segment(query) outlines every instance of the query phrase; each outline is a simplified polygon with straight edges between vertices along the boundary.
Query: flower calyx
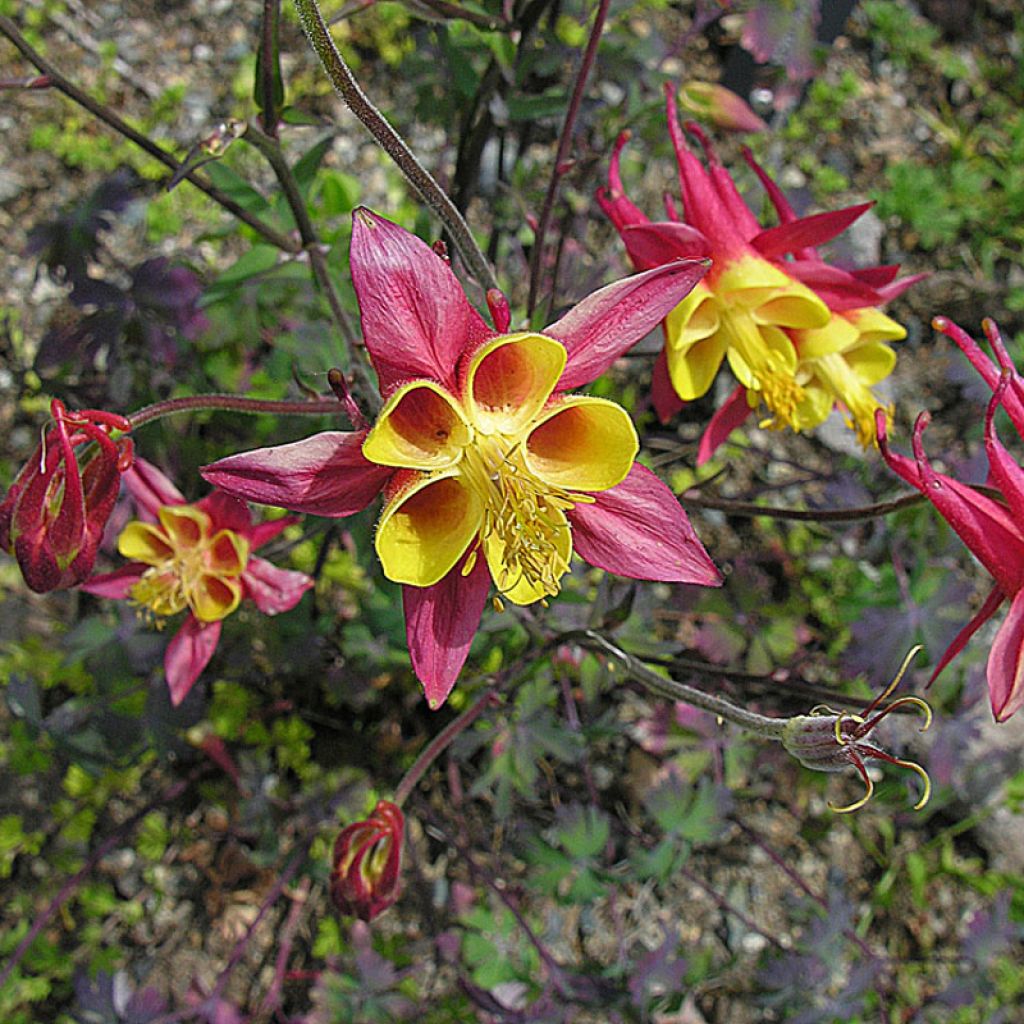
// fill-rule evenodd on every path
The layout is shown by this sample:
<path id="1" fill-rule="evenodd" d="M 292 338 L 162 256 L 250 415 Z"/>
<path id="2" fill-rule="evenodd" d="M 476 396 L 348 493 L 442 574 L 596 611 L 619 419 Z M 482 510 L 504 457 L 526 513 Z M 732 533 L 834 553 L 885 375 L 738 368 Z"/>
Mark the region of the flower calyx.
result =
<path id="1" fill-rule="evenodd" d="M 915 762 L 895 757 L 870 741 L 870 735 L 882 720 L 898 708 L 909 706 L 918 708 L 924 716 L 923 732 L 929 728 L 932 718 L 931 707 L 921 698 L 909 695 L 884 703 L 897 687 L 911 661 L 922 648 L 918 645 L 909 652 L 894 680 L 859 714 L 838 711 L 823 705 L 814 708 L 808 714 L 790 718 L 783 727 L 782 742 L 786 750 L 806 767 L 816 771 L 835 772 L 852 765 L 858 772 L 865 785 L 865 793 L 858 799 L 844 806 L 827 805 L 835 813 L 848 813 L 860 809 L 871 799 L 875 787 L 864 762 L 877 760 L 909 769 L 919 775 L 923 784 L 922 794 L 913 809 L 920 810 L 927 804 L 931 791 L 931 781 L 925 769 Z"/>
<path id="2" fill-rule="evenodd" d="M 118 414 L 94 409 L 69 411 L 61 400 L 51 401 L 52 425 L 45 433 L 39 446 L 12 484 L 0 506 L 0 549 L 14 554 L 28 586 L 39 594 L 80 584 L 91 574 L 103 532 L 118 495 L 121 476 L 133 463 L 133 445 L 127 434 L 132 428 L 128 419 Z M 79 462 L 76 447 L 93 442 L 97 448 Z"/>

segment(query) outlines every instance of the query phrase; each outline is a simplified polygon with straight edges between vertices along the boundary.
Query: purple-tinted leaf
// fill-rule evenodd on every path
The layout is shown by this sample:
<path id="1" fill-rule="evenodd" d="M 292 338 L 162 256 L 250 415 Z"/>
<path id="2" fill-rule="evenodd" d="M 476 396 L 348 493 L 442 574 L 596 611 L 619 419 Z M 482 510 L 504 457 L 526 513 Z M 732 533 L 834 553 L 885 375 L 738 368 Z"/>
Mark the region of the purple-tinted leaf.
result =
<path id="1" fill-rule="evenodd" d="M 121 337 L 125 319 L 125 308 L 105 308 L 84 316 L 79 315 L 70 307 L 63 307 L 51 320 L 37 352 L 34 367 L 43 377 L 63 364 L 74 361 L 92 364 L 100 353 L 113 347 Z"/>
<path id="2" fill-rule="evenodd" d="M 740 44 L 760 63 L 775 63 L 785 68 L 787 76 L 791 81 L 803 81 L 813 76 L 819 67 L 815 57 L 816 31 L 820 16 L 820 0 L 763 0 L 747 14 Z"/>
<path id="3" fill-rule="evenodd" d="M 663 941 L 659 947 L 639 959 L 629 980 L 628 986 L 633 1005 L 643 1012 L 655 998 L 679 993 L 682 989 L 687 967 L 686 961 L 676 955 L 679 945 L 679 935 L 666 933 Z"/>

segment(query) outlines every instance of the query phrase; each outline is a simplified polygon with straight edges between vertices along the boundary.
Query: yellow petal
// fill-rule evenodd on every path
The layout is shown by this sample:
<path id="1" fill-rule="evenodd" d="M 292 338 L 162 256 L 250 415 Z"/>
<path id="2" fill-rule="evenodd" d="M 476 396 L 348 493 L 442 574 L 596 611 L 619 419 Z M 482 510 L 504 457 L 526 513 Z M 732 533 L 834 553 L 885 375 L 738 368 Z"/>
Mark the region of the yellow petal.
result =
<path id="1" fill-rule="evenodd" d="M 718 332 L 720 323 L 719 319 L 718 300 L 703 282 L 699 282 L 667 316 L 665 322 L 665 330 L 667 349 L 670 356 L 673 352 L 683 352 L 700 341 L 710 338 Z"/>
<path id="2" fill-rule="evenodd" d="M 125 526 L 118 538 L 117 544 L 119 553 L 130 560 L 139 561 L 151 566 L 158 566 L 172 558 L 175 552 L 162 530 L 155 525 L 138 521 L 132 521 Z"/>
<path id="3" fill-rule="evenodd" d="M 224 576 L 238 576 L 244 571 L 248 561 L 249 545 L 245 538 L 230 530 L 225 529 L 218 532 L 211 540 L 203 558 L 205 567 L 209 572 Z"/>
<path id="4" fill-rule="evenodd" d="M 381 465 L 423 470 L 445 469 L 455 465 L 461 457 L 463 448 L 472 440 L 473 432 L 454 399 L 441 387 L 431 382 L 420 380 L 400 387 L 389 399 L 363 445 L 363 454 L 370 461 Z"/>
<path id="5" fill-rule="evenodd" d="M 447 575 L 480 531 L 483 520 L 483 506 L 476 493 L 465 487 L 455 476 L 425 478 L 398 495 L 384 510 L 375 536 L 375 546 L 386 576 L 395 582 L 418 586 L 431 586 Z"/>
<path id="6" fill-rule="evenodd" d="M 807 430 L 817 426 L 824 422 L 831 413 L 835 400 L 834 396 L 819 382 L 813 380 L 804 386 L 802 398 L 797 404 L 793 417 L 793 428 L 799 431 Z"/>
<path id="7" fill-rule="evenodd" d="M 561 375 L 567 360 L 566 350 L 560 341 L 539 334 L 524 332 L 494 338 L 474 353 L 468 370 L 466 403 L 473 425 L 484 434 L 500 433 L 511 437 L 522 431 L 545 405 Z"/>
<path id="8" fill-rule="evenodd" d="M 571 528 L 561 508 L 546 508 L 542 510 L 545 519 L 548 544 L 544 556 L 545 572 L 525 571 L 514 556 L 510 558 L 508 546 L 497 532 L 487 533 L 483 539 L 483 550 L 491 575 L 502 598 L 518 605 L 528 605 L 558 592 L 558 580 L 568 570 L 572 552 Z"/>
<path id="9" fill-rule="evenodd" d="M 797 350 L 801 359 L 813 359 L 833 353 L 841 353 L 851 348 L 858 342 L 859 333 L 854 324 L 841 315 L 833 315 L 827 325 L 816 329 L 799 331 L 794 333 Z"/>
<path id="10" fill-rule="evenodd" d="M 242 586 L 240 581 L 213 574 L 201 573 L 194 579 L 190 581 L 187 587 L 187 597 L 190 608 L 196 618 L 203 622 L 213 622 L 223 619 L 237 608 L 242 598 Z"/>
<path id="11" fill-rule="evenodd" d="M 174 506 L 162 506 L 158 511 L 158 518 L 172 546 L 179 552 L 197 547 L 209 536 L 211 525 L 210 519 L 204 512 L 192 505 L 178 505 Z"/>
<path id="12" fill-rule="evenodd" d="M 757 323 L 789 328 L 812 328 L 824 326 L 829 320 L 830 312 L 826 304 L 810 289 L 773 264 L 759 257 L 747 256 L 731 262 L 723 269 L 714 285 L 715 292 L 724 304 L 750 310 Z"/>
<path id="13" fill-rule="evenodd" d="M 639 441 L 632 422 L 625 410 L 611 401 L 587 396 L 572 396 L 546 409 L 528 436 L 524 448 L 524 463 L 543 483 L 560 488 L 579 491 L 603 491 L 621 482 L 628 474 L 639 450 Z"/>
<path id="14" fill-rule="evenodd" d="M 879 342 L 859 346 L 850 352 L 846 353 L 844 357 L 851 370 L 864 385 L 871 386 L 888 377 L 895 367 L 897 359 L 896 354 L 889 346 Z"/>
<path id="15" fill-rule="evenodd" d="M 669 347 L 666 352 L 667 364 L 672 385 L 677 395 L 685 401 L 691 401 L 704 395 L 709 389 L 717 373 L 726 352 L 727 344 L 723 334 L 719 332 L 713 337 L 707 338 L 680 351 Z"/>
<path id="16" fill-rule="evenodd" d="M 875 307 L 865 307 L 844 314 L 851 322 L 859 333 L 858 343 L 871 343 L 903 340 L 906 336 L 906 329 L 900 324 L 892 319 Z"/>

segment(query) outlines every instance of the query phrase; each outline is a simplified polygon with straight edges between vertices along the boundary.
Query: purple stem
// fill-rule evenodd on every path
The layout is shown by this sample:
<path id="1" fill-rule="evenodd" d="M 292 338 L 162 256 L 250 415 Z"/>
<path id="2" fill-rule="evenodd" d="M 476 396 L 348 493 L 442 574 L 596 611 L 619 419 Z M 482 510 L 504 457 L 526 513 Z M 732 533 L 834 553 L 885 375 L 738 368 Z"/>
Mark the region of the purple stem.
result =
<path id="1" fill-rule="evenodd" d="M 548 230 L 561 179 L 568 169 L 567 162 L 572 144 L 572 138 L 586 83 L 594 62 L 611 0 L 600 0 L 598 8 L 567 110 L 549 184 L 538 223 L 531 259 L 528 314 L 532 315 L 537 300 L 546 234 Z"/>
<path id="2" fill-rule="evenodd" d="M 847 522 L 881 517 L 906 508 L 915 506 L 927 500 L 923 495 L 916 493 L 888 501 L 865 506 L 830 510 L 808 510 L 766 507 L 755 503 L 703 496 L 691 489 L 680 496 L 680 500 L 684 507 L 719 510 L 724 511 L 728 514 L 752 518 L 763 517 L 785 520 L 820 522 Z"/>
<path id="3" fill-rule="evenodd" d="M 205 409 L 232 411 L 247 414 L 305 415 L 327 415 L 338 412 L 342 405 L 336 398 L 313 401 L 284 401 L 259 399 L 227 394 L 205 394 L 164 400 L 145 407 L 126 417 L 134 429 L 152 421 L 171 415 Z"/>
<path id="4" fill-rule="evenodd" d="M 295 933 L 307 903 L 310 886 L 310 879 L 306 878 L 300 882 L 292 899 L 292 904 L 282 930 L 280 945 L 276 959 L 274 977 L 263 1001 L 260 1012 L 268 1016 L 279 1008 L 282 990 L 287 971 L 287 965 L 292 949 Z"/>
<path id="5" fill-rule="evenodd" d="M 401 807 L 428 768 L 453 741 L 486 710 L 500 702 L 496 689 L 491 686 L 469 707 L 443 729 L 424 749 L 399 783 L 394 793 L 394 803 Z"/>

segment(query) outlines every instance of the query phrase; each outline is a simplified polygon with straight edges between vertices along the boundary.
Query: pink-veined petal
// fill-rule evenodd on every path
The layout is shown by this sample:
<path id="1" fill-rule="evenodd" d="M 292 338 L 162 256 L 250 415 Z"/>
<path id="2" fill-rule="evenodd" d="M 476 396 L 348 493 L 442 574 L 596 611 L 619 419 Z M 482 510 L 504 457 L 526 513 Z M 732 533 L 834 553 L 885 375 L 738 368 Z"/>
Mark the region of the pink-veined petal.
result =
<path id="1" fill-rule="evenodd" d="M 615 360 L 653 329 L 692 289 L 710 267 L 708 261 L 677 261 L 616 282 L 590 294 L 558 321 L 541 332 L 563 342 L 568 352 L 567 364 L 558 384 L 558 390 L 568 390 L 589 383 L 607 370 Z"/>
<path id="2" fill-rule="evenodd" d="M 746 389 L 739 385 L 712 416 L 700 440 L 697 455 L 697 465 L 700 466 L 707 462 L 727 439 L 730 433 L 741 426 L 749 416 L 752 410 L 747 400 Z"/>
<path id="3" fill-rule="evenodd" d="M 899 263 L 854 269 L 850 270 L 851 275 L 866 284 L 876 289 L 888 285 L 894 281 L 900 269 Z M 914 275 L 918 280 L 923 275 Z"/>
<path id="4" fill-rule="evenodd" d="M 208 514 L 215 530 L 228 529 L 238 533 L 246 533 L 252 524 L 251 516 L 246 502 L 234 495 L 216 489 L 196 503 L 197 507 Z"/>
<path id="5" fill-rule="evenodd" d="M 371 463 L 363 456 L 362 445 L 367 431 L 353 432 L 324 432 L 296 442 L 239 453 L 202 468 L 201 473 L 206 480 L 225 491 L 251 501 L 278 506 L 295 511 L 330 517 L 343 517 L 362 510 L 378 493 L 394 470 Z"/>
<path id="6" fill-rule="evenodd" d="M 777 258 L 789 253 L 803 249 L 815 247 L 837 236 L 873 206 L 873 202 L 866 202 L 837 210 L 822 212 L 783 223 L 759 232 L 751 241 L 751 245 L 762 255 L 769 258 Z"/>
<path id="7" fill-rule="evenodd" d="M 429 705 L 434 711 L 443 704 L 454 685 L 466 659 L 486 602 L 491 582 L 490 573 L 483 558 L 478 558 L 472 571 L 464 577 L 458 565 L 434 586 L 422 588 L 404 585 L 403 592 L 407 638 L 413 668 L 423 687 Z"/>
<path id="8" fill-rule="evenodd" d="M 351 245 L 351 275 L 360 306 L 365 343 L 385 393 L 400 381 L 423 376 L 445 383 L 453 390 L 456 383 L 455 368 L 461 354 L 494 334 L 469 302 L 451 268 L 428 245 L 399 226 L 363 207 L 354 211 Z"/>
<path id="9" fill-rule="evenodd" d="M 902 294 L 913 285 L 930 276 L 930 272 L 922 272 L 904 277 L 890 283 L 878 285 L 869 279 L 862 278 L 878 290 L 880 304 L 886 304 Z"/>
<path id="10" fill-rule="evenodd" d="M 159 508 L 165 506 L 184 504 L 186 500 L 169 478 L 153 465 L 137 455 L 131 467 L 122 476 L 126 489 L 135 501 L 142 519 L 152 522 L 156 521 Z"/>
<path id="11" fill-rule="evenodd" d="M 290 610 L 298 603 L 304 593 L 314 586 L 314 580 L 304 573 L 280 568 L 263 559 L 257 558 L 250 558 L 242 578 L 245 585 L 246 595 L 253 600 L 261 612 L 271 615 Z"/>
<path id="12" fill-rule="evenodd" d="M 568 513 L 573 530 L 574 551 L 592 565 L 618 575 L 639 579 L 716 586 L 721 583 L 721 577 L 697 536 L 678 500 L 658 477 L 640 464 L 635 464 L 625 480 L 609 490 L 596 494 L 592 504 L 577 503 Z"/>
<path id="13" fill-rule="evenodd" d="M 1001 722 L 1011 717 L 1024 703 L 1024 589 L 1013 596 L 1007 616 L 999 628 L 994 639 L 987 665 L 987 678 L 994 717 Z"/>
<path id="14" fill-rule="evenodd" d="M 213 656 L 221 634 L 221 621 L 201 623 L 190 613 L 165 651 L 164 664 L 172 704 L 176 706 L 183 701 L 202 672 Z"/>
<path id="15" fill-rule="evenodd" d="M 927 686 L 931 685 L 944 669 L 964 648 L 971 638 L 995 613 L 1006 598 L 1003 592 L 997 585 L 986 598 L 982 606 L 976 614 L 959 632 L 947 648 L 930 677 Z"/>
<path id="16" fill-rule="evenodd" d="M 94 575 L 80 586 L 81 590 L 92 595 L 105 598 L 118 600 L 128 598 L 130 590 L 139 580 L 149 566 L 141 562 L 132 562 L 112 572 Z"/>
<path id="17" fill-rule="evenodd" d="M 685 403 L 677 394 L 672 384 L 668 367 L 666 347 L 662 347 L 658 355 L 652 372 L 651 389 L 651 400 L 656 413 L 661 423 L 666 424 L 682 409 Z"/>

